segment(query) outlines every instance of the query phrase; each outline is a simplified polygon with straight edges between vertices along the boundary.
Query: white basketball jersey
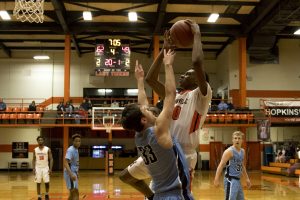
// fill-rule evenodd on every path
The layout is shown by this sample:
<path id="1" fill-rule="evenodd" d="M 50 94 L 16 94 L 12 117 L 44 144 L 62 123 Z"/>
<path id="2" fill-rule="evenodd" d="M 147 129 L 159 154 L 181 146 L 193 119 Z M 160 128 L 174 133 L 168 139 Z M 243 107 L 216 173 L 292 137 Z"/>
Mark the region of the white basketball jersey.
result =
<path id="1" fill-rule="evenodd" d="M 177 139 L 186 155 L 189 150 L 193 152 L 198 147 L 200 143 L 199 138 L 199 133 L 200 129 L 204 123 L 209 107 L 212 97 L 212 91 L 209 84 L 208 84 L 206 96 L 203 96 L 199 87 L 191 91 L 182 91 L 176 95 L 175 106 L 173 111 L 171 127 L 170 130 L 172 135 Z"/>
<path id="2" fill-rule="evenodd" d="M 36 167 L 42 168 L 47 167 L 48 167 L 48 154 L 49 148 L 45 146 L 44 145 L 43 149 L 41 149 L 38 147 L 37 146 L 34 150 L 36 158 Z"/>

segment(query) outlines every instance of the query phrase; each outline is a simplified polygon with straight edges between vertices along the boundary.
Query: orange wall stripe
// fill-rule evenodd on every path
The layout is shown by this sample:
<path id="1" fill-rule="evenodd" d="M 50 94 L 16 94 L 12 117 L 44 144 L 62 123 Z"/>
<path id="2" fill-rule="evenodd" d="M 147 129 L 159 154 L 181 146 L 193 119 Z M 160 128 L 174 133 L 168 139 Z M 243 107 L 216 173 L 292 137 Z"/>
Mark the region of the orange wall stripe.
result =
<path id="1" fill-rule="evenodd" d="M 300 98 L 300 91 L 296 90 L 298 91 L 279 90 L 247 90 L 247 97 L 267 98 Z M 230 90 L 230 96 L 233 97 L 238 96 L 239 94 L 239 90 L 237 89 L 232 89 L 234 90 Z"/>

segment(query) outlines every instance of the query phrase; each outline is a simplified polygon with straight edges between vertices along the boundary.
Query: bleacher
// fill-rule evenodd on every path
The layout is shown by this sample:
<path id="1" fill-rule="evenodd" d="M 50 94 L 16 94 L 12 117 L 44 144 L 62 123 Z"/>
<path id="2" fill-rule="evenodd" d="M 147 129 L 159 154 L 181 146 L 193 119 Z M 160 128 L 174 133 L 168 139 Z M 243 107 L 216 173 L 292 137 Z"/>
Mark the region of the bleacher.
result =
<path id="1" fill-rule="evenodd" d="M 295 159 L 291 159 L 290 162 L 286 163 L 271 162 L 270 161 L 269 166 L 261 166 L 261 168 L 262 172 L 267 173 L 283 175 L 293 175 L 295 174 L 290 174 L 288 171 L 289 168 L 295 163 Z M 300 171 L 299 169 L 299 173 L 300 175 Z M 296 171 L 298 171 L 297 169 Z M 295 173 L 296 175 L 296 172 Z"/>

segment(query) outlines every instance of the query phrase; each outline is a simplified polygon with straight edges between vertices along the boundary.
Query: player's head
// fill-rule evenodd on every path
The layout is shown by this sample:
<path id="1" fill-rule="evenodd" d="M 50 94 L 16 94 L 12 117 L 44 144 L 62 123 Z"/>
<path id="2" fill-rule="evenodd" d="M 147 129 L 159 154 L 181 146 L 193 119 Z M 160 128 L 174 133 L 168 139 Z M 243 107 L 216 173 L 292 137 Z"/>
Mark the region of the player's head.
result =
<path id="1" fill-rule="evenodd" d="M 232 136 L 232 140 L 233 144 L 236 148 L 241 148 L 242 143 L 243 139 L 244 133 L 243 133 L 240 131 L 237 131 L 233 132 Z"/>
<path id="2" fill-rule="evenodd" d="M 180 88 L 184 90 L 192 90 L 198 87 L 197 81 L 196 78 L 195 70 L 192 68 L 190 69 L 180 76 L 179 81 L 179 88 Z M 207 82 L 209 82 L 209 78 L 207 73 L 205 73 L 205 77 Z"/>
<path id="3" fill-rule="evenodd" d="M 76 133 L 77 134 L 72 135 L 73 146 L 76 148 L 79 148 L 81 144 L 81 135 Z"/>
<path id="4" fill-rule="evenodd" d="M 125 130 L 131 130 L 135 131 L 140 132 L 150 125 L 153 125 L 155 121 L 157 116 L 159 115 L 160 111 L 159 109 L 153 106 L 147 107 L 141 107 L 140 105 L 136 104 L 128 104 L 124 109 L 122 113 L 122 120 L 121 118 L 122 125 Z"/>
<path id="5" fill-rule="evenodd" d="M 44 137 L 42 136 L 38 136 L 36 140 L 37 140 L 39 146 L 43 146 L 44 144 Z"/>

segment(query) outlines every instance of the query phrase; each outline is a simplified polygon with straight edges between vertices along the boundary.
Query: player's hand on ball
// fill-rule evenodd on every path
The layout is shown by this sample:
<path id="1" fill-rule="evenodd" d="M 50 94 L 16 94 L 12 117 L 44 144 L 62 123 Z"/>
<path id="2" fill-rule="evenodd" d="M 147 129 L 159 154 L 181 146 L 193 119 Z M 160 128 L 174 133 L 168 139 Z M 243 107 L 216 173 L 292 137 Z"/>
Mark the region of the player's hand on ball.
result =
<path id="1" fill-rule="evenodd" d="M 165 65 L 172 65 L 174 61 L 174 58 L 176 54 L 174 50 L 169 49 L 168 52 L 165 48 L 164 50 L 164 57 L 163 61 Z"/>
<path id="2" fill-rule="evenodd" d="M 175 49 L 175 45 L 173 43 L 172 38 L 171 40 L 170 30 L 166 30 L 164 34 L 164 41 L 163 48 L 167 50 L 171 49 Z"/>
<path id="3" fill-rule="evenodd" d="M 200 33 L 200 29 L 198 24 L 195 22 L 189 19 L 186 19 L 185 22 L 190 25 L 192 33 L 195 35 L 195 34 Z"/>

